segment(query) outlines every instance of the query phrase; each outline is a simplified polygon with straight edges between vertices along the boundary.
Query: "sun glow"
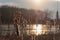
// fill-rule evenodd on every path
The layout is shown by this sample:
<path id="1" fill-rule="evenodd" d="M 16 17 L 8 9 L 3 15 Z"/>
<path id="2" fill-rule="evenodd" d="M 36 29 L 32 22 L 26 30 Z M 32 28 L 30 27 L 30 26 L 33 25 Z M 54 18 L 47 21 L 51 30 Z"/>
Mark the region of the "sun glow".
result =
<path id="1" fill-rule="evenodd" d="M 35 3 L 40 3 L 42 1 L 40 0 L 34 0 Z"/>
<path id="2" fill-rule="evenodd" d="M 31 8 L 37 10 L 42 9 L 47 5 L 49 4 L 47 3 L 50 3 L 45 0 L 27 0 L 27 2 Z"/>
<path id="3" fill-rule="evenodd" d="M 42 3 L 42 0 L 33 0 L 34 4 L 37 5 Z"/>

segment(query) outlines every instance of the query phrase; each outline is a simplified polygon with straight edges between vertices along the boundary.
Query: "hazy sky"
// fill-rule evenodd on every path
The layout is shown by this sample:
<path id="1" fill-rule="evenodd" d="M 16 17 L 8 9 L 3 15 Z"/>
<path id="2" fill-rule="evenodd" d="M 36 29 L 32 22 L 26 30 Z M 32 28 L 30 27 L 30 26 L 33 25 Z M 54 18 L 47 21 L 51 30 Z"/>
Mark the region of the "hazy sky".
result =
<path id="1" fill-rule="evenodd" d="M 35 9 L 37 9 L 42 10 L 40 9 L 44 10 L 48 10 L 46 9 L 53 11 L 54 12 L 53 15 L 55 18 L 55 13 L 57 9 L 57 1 L 58 1 L 58 10 L 60 11 L 60 0 L 44 0 L 39 2 L 41 3 L 39 3 L 33 0 L 0 0 L 0 6 L 3 5 L 16 6 L 22 8 Z M 59 13 L 60 16 L 60 12 Z"/>

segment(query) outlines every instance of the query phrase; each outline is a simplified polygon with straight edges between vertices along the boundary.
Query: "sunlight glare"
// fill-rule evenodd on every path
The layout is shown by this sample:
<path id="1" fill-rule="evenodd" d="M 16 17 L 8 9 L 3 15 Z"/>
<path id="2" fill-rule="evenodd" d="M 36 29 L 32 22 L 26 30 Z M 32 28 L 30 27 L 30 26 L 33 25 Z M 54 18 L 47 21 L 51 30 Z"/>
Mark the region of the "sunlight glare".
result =
<path id="1" fill-rule="evenodd" d="M 42 25 L 34 25 L 34 29 L 37 29 L 34 31 L 36 35 L 42 34 Z"/>
<path id="2" fill-rule="evenodd" d="M 41 3 L 43 1 L 41 0 L 33 0 L 34 4 L 38 4 L 37 5 Z"/>

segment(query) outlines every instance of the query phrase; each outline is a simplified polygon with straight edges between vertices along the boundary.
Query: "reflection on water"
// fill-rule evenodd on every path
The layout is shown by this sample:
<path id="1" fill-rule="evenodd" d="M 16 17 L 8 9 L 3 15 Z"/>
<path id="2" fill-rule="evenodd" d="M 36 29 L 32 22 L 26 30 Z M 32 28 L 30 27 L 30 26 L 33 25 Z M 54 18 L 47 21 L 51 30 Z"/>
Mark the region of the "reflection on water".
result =
<path id="1" fill-rule="evenodd" d="M 32 27 L 36 30 L 31 30 L 37 35 L 42 33 L 42 25 L 35 25 Z"/>
<path id="2" fill-rule="evenodd" d="M 8 30 L 8 25 L 0 25 L 0 35 L 4 35 L 4 36 L 8 34 L 9 32 L 10 34 L 10 35 L 14 33 L 15 32 L 14 25 L 9 25 L 9 29 Z"/>
<path id="3" fill-rule="evenodd" d="M 58 26 L 57 28 L 54 26 L 47 25 L 37 24 L 38 25 L 34 24 L 32 25 L 27 25 L 26 30 L 27 34 L 30 35 L 28 34 L 33 35 L 41 35 L 45 34 L 54 33 L 58 32 L 59 28 Z"/>
<path id="4" fill-rule="evenodd" d="M 31 24 L 33 25 L 30 24 L 25 27 L 23 27 L 19 25 L 18 26 L 19 31 L 18 29 L 19 33 L 19 34 L 23 34 L 24 32 L 24 34 L 33 35 L 40 35 L 52 33 L 58 33 L 60 29 L 59 30 L 59 26 L 53 26 L 55 25 L 49 26 L 51 25 L 46 26 L 48 25 L 38 24 Z M 1 27 L 0 32 L 1 35 L 5 35 L 9 32 L 11 33 L 9 34 L 13 34 L 15 31 L 14 25 L 10 25 L 10 26 L 9 30 L 11 31 L 8 31 L 8 25 L 1 25 L 0 29 Z"/>
<path id="5" fill-rule="evenodd" d="M 30 26 L 27 26 L 27 29 L 29 27 L 29 29 L 27 30 L 28 35 L 30 33 L 32 35 L 34 34 L 34 35 L 41 35 L 41 34 L 45 34 L 45 32 L 47 32 L 48 31 L 46 25 L 38 24 L 36 25 L 35 23 L 34 25 L 31 26 L 31 25 Z M 28 31 L 29 30 L 29 31 Z"/>

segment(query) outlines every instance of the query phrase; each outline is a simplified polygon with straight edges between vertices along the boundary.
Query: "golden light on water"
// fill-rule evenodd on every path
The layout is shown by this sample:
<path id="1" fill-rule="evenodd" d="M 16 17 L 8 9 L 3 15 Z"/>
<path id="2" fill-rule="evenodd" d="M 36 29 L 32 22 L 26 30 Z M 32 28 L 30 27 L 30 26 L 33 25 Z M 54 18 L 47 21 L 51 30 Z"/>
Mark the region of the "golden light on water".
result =
<path id="1" fill-rule="evenodd" d="M 23 32 L 24 33 L 28 35 L 42 35 L 50 33 L 49 32 L 47 25 L 39 24 L 29 24 L 31 25 L 28 24 L 23 30 L 22 28 Z M 21 30 L 22 26 L 18 25 L 20 26 L 18 26 L 20 31 L 19 30 L 19 35 L 20 35 L 22 31 Z"/>
<path id="2" fill-rule="evenodd" d="M 36 24 L 32 26 L 32 30 L 30 30 L 30 34 L 35 35 L 41 35 L 45 34 L 48 30 L 47 31 L 47 26 L 46 25 L 38 24 L 36 26 Z"/>
<path id="3" fill-rule="evenodd" d="M 26 29 L 27 28 L 28 29 L 27 32 L 28 35 L 41 35 L 45 34 L 48 30 L 46 25 L 38 24 L 33 24 L 29 26 L 27 25 Z"/>
<path id="4" fill-rule="evenodd" d="M 59 28 L 58 26 L 56 30 L 56 27 L 52 26 L 51 29 L 49 25 L 37 24 L 27 24 L 27 26 L 23 29 L 21 31 L 22 26 L 19 25 L 18 27 L 20 31 L 19 30 L 19 35 L 20 35 L 24 33 L 28 35 L 43 35 L 51 33 L 57 33 L 55 32 L 59 30 Z"/>
<path id="5" fill-rule="evenodd" d="M 34 27 L 32 27 L 36 30 L 33 30 L 36 35 L 38 35 L 42 33 L 42 25 L 34 25 Z"/>

